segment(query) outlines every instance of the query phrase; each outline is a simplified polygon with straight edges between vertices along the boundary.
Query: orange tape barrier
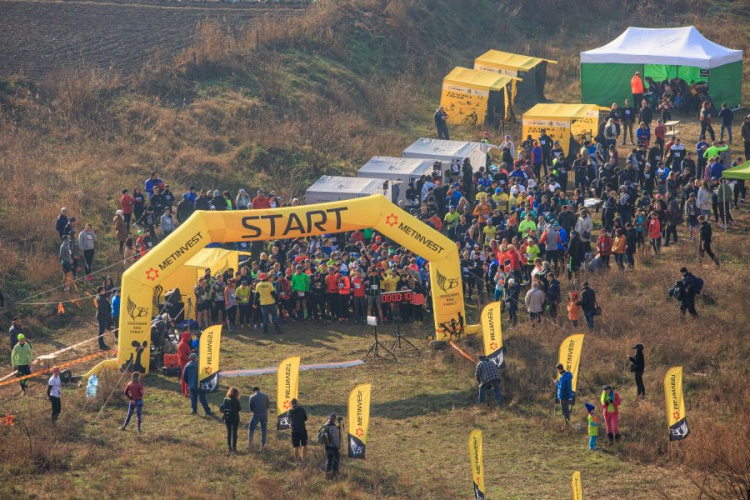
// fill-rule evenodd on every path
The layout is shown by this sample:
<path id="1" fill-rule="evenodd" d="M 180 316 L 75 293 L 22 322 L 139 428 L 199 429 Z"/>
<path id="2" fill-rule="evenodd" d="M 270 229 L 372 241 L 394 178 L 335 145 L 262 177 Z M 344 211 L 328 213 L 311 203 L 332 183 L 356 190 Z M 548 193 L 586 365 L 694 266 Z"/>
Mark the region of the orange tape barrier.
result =
<path id="1" fill-rule="evenodd" d="M 80 358 L 56 365 L 55 366 L 61 369 L 71 366 L 111 353 L 116 354 L 116 350 L 114 351 L 105 351 L 99 352 Z M 44 369 L 25 376 L 12 379 L 0 383 L 0 387 L 14 383 L 48 373 L 52 373 L 52 367 L 47 369 Z"/>
<path id="2" fill-rule="evenodd" d="M 476 364 L 477 360 L 474 359 L 458 347 L 453 341 L 449 341 L 450 345 L 466 358 L 468 360 Z"/>

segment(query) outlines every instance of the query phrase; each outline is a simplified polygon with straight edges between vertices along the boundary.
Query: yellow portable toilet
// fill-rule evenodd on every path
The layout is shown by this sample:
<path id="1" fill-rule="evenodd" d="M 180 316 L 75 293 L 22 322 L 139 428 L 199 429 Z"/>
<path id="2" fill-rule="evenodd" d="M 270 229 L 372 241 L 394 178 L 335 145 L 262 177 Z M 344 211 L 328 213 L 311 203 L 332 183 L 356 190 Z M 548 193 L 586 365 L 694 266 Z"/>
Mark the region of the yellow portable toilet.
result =
<path id="1" fill-rule="evenodd" d="M 584 140 L 593 140 L 598 131 L 600 106 L 591 104 L 575 104 L 541 103 L 536 105 L 523 114 L 522 121 L 522 140 L 526 139 L 529 135 L 536 140 L 543 130 L 554 140 L 559 142 L 566 155 L 570 154 L 571 150 L 576 151 L 583 144 Z"/>
<path id="2" fill-rule="evenodd" d="M 521 81 L 513 81 L 512 86 L 514 102 L 521 106 L 531 106 L 539 102 L 545 101 L 544 90 L 548 63 L 557 64 L 556 61 L 530 56 L 516 54 L 494 50 L 490 50 L 475 59 L 474 68 L 476 70 L 494 73 L 522 79 Z"/>
<path id="3" fill-rule="evenodd" d="M 508 76 L 489 73 L 461 67 L 457 67 L 444 78 L 441 99 L 441 103 L 448 115 L 447 122 L 453 125 L 480 126 L 494 124 L 503 119 L 510 120 L 512 115 L 512 93 L 509 88 L 514 78 Z"/>

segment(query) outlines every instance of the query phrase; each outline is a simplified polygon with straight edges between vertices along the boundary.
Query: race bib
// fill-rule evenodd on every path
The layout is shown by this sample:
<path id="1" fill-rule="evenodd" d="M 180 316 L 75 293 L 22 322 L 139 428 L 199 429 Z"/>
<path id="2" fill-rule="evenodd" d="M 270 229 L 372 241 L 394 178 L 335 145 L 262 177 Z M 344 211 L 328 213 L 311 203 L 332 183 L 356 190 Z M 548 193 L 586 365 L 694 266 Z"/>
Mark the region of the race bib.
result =
<path id="1" fill-rule="evenodd" d="M 298 291 L 297 294 L 298 297 L 304 297 L 305 293 L 301 291 Z"/>
<path id="2" fill-rule="evenodd" d="M 376 291 L 380 288 L 379 287 L 378 285 L 371 285 L 371 290 Z"/>

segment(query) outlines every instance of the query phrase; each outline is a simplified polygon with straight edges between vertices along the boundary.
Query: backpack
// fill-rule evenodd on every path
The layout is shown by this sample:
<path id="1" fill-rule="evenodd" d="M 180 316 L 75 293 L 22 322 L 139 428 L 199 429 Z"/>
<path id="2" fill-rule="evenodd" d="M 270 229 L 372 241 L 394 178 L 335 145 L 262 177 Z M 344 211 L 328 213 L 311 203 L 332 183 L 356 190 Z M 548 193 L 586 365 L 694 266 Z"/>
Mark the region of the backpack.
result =
<path id="1" fill-rule="evenodd" d="M 231 402 L 230 398 L 225 398 L 220 407 L 220 411 L 222 412 L 223 416 L 223 420 L 231 422 L 235 419 L 235 411 Z"/>
<path id="2" fill-rule="evenodd" d="M 692 287 L 693 291 L 697 294 L 700 294 L 704 285 L 704 280 L 694 275 L 693 280 Z"/>
<path id="3" fill-rule="evenodd" d="M 330 437 L 328 431 L 328 424 L 324 424 L 317 432 L 317 440 L 318 444 L 327 445 L 330 443 Z"/>

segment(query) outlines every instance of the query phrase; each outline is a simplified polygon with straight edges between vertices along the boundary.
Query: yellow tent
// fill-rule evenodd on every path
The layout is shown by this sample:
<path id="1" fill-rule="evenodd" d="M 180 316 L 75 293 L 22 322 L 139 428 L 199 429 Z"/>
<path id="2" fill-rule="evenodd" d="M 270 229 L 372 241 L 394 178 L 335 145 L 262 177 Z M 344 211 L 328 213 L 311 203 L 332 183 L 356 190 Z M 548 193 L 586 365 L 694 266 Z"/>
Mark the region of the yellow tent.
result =
<path id="1" fill-rule="evenodd" d="M 508 121 L 511 117 L 512 95 L 509 91 L 509 84 L 515 79 L 511 77 L 473 70 L 468 68 L 457 67 L 444 78 L 441 99 L 441 103 L 445 108 L 448 118 L 448 123 L 456 125 L 480 126 L 495 123 L 504 117 Z"/>
<path id="2" fill-rule="evenodd" d="M 516 54 L 494 50 L 490 50 L 475 59 L 474 68 L 476 70 L 521 78 L 519 82 L 514 81 L 512 87 L 514 102 L 529 106 L 545 100 L 544 91 L 548 63 L 556 64 L 556 61 L 530 56 Z"/>
<path id="3" fill-rule="evenodd" d="M 194 307 L 195 303 L 193 290 L 197 283 L 198 279 L 204 275 L 206 269 L 210 268 L 212 277 L 231 268 L 237 272 L 240 252 L 218 248 L 204 248 L 191 258 L 181 267 L 154 289 L 154 302 L 162 299 L 165 293 L 176 288 L 179 288 L 183 301 L 186 305 L 185 318 L 195 319 Z"/>
<path id="4" fill-rule="evenodd" d="M 543 129 L 554 140 L 559 142 L 566 155 L 570 154 L 570 146 L 572 142 L 582 146 L 584 139 L 593 139 L 596 135 L 598 130 L 600 106 L 590 104 L 566 104 L 550 103 L 536 105 L 523 114 L 522 121 L 522 134 L 524 139 L 530 134 L 534 139 L 538 138 Z"/>

